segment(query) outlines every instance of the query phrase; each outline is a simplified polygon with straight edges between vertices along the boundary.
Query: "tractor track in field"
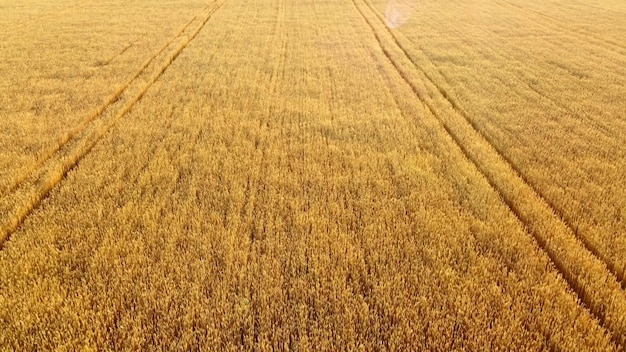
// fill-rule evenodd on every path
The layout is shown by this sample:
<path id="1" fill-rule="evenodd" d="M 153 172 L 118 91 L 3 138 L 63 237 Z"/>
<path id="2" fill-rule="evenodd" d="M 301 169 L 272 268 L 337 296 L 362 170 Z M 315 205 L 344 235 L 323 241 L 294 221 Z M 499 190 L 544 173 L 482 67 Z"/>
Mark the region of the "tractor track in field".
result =
<path id="1" fill-rule="evenodd" d="M 597 253 L 578 237 L 576 233 L 554 208 L 520 173 L 511 161 L 504 156 L 485 135 L 481 133 L 464 112 L 448 95 L 446 91 L 437 85 L 420 67 L 416 66 L 391 30 L 386 27 L 384 21 L 366 0 L 352 0 L 354 7 L 370 29 L 378 45 L 387 59 L 426 107 L 439 122 L 464 155 L 483 176 L 546 254 L 569 286 L 587 308 L 612 335 L 612 340 L 618 346 L 623 346 L 626 342 L 626 295 L 617 277 Z M 419 75 L 419 82 L 411 78 L 411 73 Z"/>
<path id="2" fill-rule="evenodd" d="M 448 79 L 431 61 L 432 67 L 438 71 L 434 75 L 428 74 L 422 69 L 420 69 L 424 74 L 439 90 L 444 97 L 448 100 L 458 113 L 462 115 L 467 121 L 498 153 L 507 162 L 520 178 L 522 178 L 544 202 L 548 204 L 556 214 L 584 245 L 587 250 L 591 252 L 598 258 L 605 263 L 610 272 L 617 277 L 621 284 L 622 288 L 626 288 L 626 274 L 616 261 L 612 259 L 602 252 L 589 238 L 586 234 L 578 230 L 578 226 L 574 224 L 575 221 L 560 207 L 552 201 L 538 188 L 533 185 L 533 184 L 516 165 L 511 158 L 507 157 L 480 129 L 469 117 L 470 114 L 456 103 L 456 99 L 443 87 L 441 83 L 436 83 L 434 76 L 439 75 L 443 81 L 447 83 Z M 599 124 L 599 122 L 587 115 L 577 112 L 536 89 L 523 80 L 514 75 L 513 79 L 528 89 L 530 93 L 547 100 L 555 107 L 566 111 L 582 120 L 581 122 L 591 127 L 608 138 L 617 139 L 621 138 L 618 133 L 611 130 L 607 127 Z M 496 52 L 495 50 L 487 49 L 491 55 L 498 56 L 504 60 L 512 60 L 511 58 Z M 519 89 L 515 89 L 508 86 L 516 94 L 521 97 L 523 96 Z M 578 132 L 570 132 L 579 137 L 590 138 Z M 508 83 L 495 75 L 493 77 L 498 80 L 505 85 Z M 398 44 L 402 48 L 409 60 L 413 61 L 408 53 Z M 426 55 L 427 60 L 430 61 Z"/>
<path id="3" fill-rule="evenodd" d="M 102 117 L 109 108 L 120 100 L 127 89 L 152 65 L 159 55 L 163 54 L 166 50 L 176 39 L 181 37 L 186 32 L 193 22 L 197 20 L 197 15 L 189 22 L 173 37 L 166 43 L 153 55 L 141 65 L 138 71 L 125 83 L 119 87 L 109 96 L 104 104 L 86 118 L 81 121 L 64 135 L 54 147 L 46 151 L 34 164 L 34 165 L 23 174 L 12 180 L 8 189 L 1 193 L 4 196 L 9 193 L 13 192 L 36 170 L 43 164 L 61 150 L 68 143 L 75 138 L 89 126 L 89 124 Z M 107 61 L 110 62 L 116 58 L 114 57 Z"/>
<path id="4" fill-rule="evenodd" d="M 162 75 L 178 56 L 205 26 L 215 12 L 221 8 L 227 0 L 214 0 L 197 15 L 192 18 L 183 28 L 158 51 L 146 61 L 132 78 L 117 90 L 97 112 L 84 120 L 66 136 L 56 148 L 48 153 L 30 170 L 16 182 L 0 200 L 0 251 L 5 243 L 54 187 L 64 180 L 68 172 L 75 167 L 83 157 L 87 155 L 96 144 L 144 95 L 148 90 Z"/>
<path id="5" fill-rule="evenodd" d="M 127 45 L 122 49 L 116 52 L 111 56 L 107 59 L 102 62 L 100 66 L 106 66 L 111 64 L 111 63 L 119 58 L 131 48 L 134 46 L 143 39 L 144 39 L 145 35 L 141 35 L 140 37 L 134 40 L 129 44 Z"/>
<path id="6" fill-rule="evenodd" d="M 590 252 L 605 264 L 611 273 L 621 282 L 622 288 L 626 288 L 626 280 L 622 279 L 623 274 L 617 270 L 614 263 L 601 254 L 597 248 L 584 237 L 578 235 L 578 233 L 570 223 L 567 217 L 532 184 L 510 158 L 509 158 L 486 136 L 482 133 L 477 125 L 469 118 L 469 114 L 454 100 L 446 90 L 436 83 L 434 78 L 415 64 L 406 50 L 398 41 L 396 36 L 391 31 L 387 31 L 393 39 L 393 43 L 402 51 L 404 55 L 428 80 L 454 109 L 455 112 L 462 116 L 471 127 L 508 165 L 523 182 L 539 197 L 541 201 L 547 204 L 550 208 L 566 226 L 584 245 L 585 249 Z M 368 7 L 373 14 L 383 23 L 384 19 L 374 10 L 367 0 L 362 0 Z M 441 72 L 438 73 L 443 76 Z"/>

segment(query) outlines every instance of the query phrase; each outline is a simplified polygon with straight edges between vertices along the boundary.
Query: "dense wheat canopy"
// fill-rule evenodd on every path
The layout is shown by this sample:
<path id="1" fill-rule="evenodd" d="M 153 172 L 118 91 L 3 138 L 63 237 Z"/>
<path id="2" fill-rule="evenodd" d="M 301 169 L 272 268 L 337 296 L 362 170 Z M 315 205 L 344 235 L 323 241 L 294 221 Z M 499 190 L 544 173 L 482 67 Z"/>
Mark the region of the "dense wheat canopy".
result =
<path id="1" fill-rule="evenodd" d="M 423 0 L 258 0 L 24 1 L 0 0 L 0 207 L 0 351 L 83 350 L 251 351 L 424 350 L 624 350 L 626 343 L 626 58 L 626 5 L 619 1 Z"/>

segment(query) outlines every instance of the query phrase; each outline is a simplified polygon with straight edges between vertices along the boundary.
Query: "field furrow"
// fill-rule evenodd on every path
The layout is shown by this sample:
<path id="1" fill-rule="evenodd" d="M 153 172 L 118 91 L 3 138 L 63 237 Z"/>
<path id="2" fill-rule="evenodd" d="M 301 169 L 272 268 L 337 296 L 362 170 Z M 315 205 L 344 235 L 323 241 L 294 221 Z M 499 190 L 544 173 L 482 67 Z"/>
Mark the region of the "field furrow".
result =
<path id="1" fill-rule="evenodd" d="M 531 187 L 534 192 L 546 203 L 575 235 L 579 239 L 586 249 L 605 263 L 611 273 L 620 280 L 622 286 L 626 285 L 624 278 L 624 268 L 620 258 L 616 258 L 608 254 L 602 242 L 595 239 L 586 231 L 579 231 L 572 218 L 559 203 L 549 198 L 526 177 L 521 169 L 494 142 L 494 138 L 484 133 L 484 127 L 475 123 L 468 112 L 459 103 L 451 83 L 442 72 L 432 61 L 424 62 L 423 59 L 417 59 L 415 65 L 425 65 L 423 71 L 426 76 L 437 88 L 440 92 L 450 103 L 460 115 L 467 119 L 474 129 L 483 135 L 497 152 L 501 155 L 522 180 Z M 596 141 L 604 146 L 611 145 L 613 151 L 624 151 L 623 134 L 618 130 L 611 129 L 592 123 L 593 128 L 586 128 L 586 123 L 582 121 L 582 129 L 580 121 L 571 120 L 562 122 L 575 126 L 576 130 L 570 132 L 578 138 Z M 576 115 L 568 106 L 562 105 L 553 99 L 532 89 L 518 77 L 510 73 L 506 77 L 508 82 L 500 81 L 504 84 L 509 84 L 513 81 L 519 81 L 521 85 L 514 88 L 517 95 L 527 96 L 533 92 L 548 100 L 560 109 L 566 109 L 568 113 Z M 504 57 L 501 53 L 489 48 L 488 43 L 484 40 L 480 40 L 480 47 L 489 52 L 488 57 L 499 57 L 499 61 L 512 61 L 511 57 Z M 413 60 L 419 54 L 409 53 L 405 50 L 406 56 Z M 606 132 L 606 136 L 598 135 L 598 132 Z M 528 99 L 527 104 L 533 103 L 533 99 Z M 497 68 L 493 67 L 491 72 L 497 72 Z"/>
<path id="2" fill-rule="evenodd" d="M 150 61 L 154 54 L 168 45 L 168 41 L 175 37 L 193 16 L 197 15 L 207 4 L 200 1 L 178 2 L 174 0 L 155 5 L 147 2 L 130 5 L 122 14 L 113 7 L 92 2 L 43 4 L 37 3 L 2 7 L 7 12 L 3 17 L 11 31 L 1 34 L 0 47 L 0 74 L 3 78 L 0 91 L 0 127 L 4 132 L 0 137 L 0 196 L 4 196 L 60 148 L 88 123 L 104 111 Z M 23 21 L 30 11 L 49 14 L 33 22 Z M 162 17 L 172 6 L 176 6 L 177 12 L 165 22 Z M 20 121 L 19 126 L 14 124 L 15 119 Z M 89 25 L 90 31 L 82 30 Z"/>
<path id="3" fill-rule="evenodd" d="M 622 289 L 617 277 L 607 270 L 606 262 L 597 256 L 598 252 L 577 238 L 573 230 L 560 218 L 552 207 L 524 178 L 520 177 L 517 169 L 472 123 L 460 109 L 434 81 L 424 71 L 420 71 L 423 78 L 412 79 L 408 70 L 420 68 L 414 66 L 406 52 L 393 34 L 385 26 L 384 19 L 368 4 L 367 0 L 359 2 L 355 1 L 355 5 L 372 30 L 385 55 L 428 108 L 442 123 L 445 129 L 455 141 L 466 157 L 476 166 L 513 212 L 546 252 L 573 289 L 596 317 L 612 332 L 617 343 L 624 344 L 626 336 L 626 294 Z M 403 65 L 397 62 L 401 60 L 409 62 Z M 613 304 L 607 305 L 607 300 Z"/>
<path id="4" fill-rule="evenodd" d="M 624 163 L 624 101 L 618 97 L 624 94 L 624 55 L 613 56 L 623 64 L 614 66 L 609 62 L 605 51 L 590 50 L 588 46 L 574 36 L 560 36 L 556 31 L 551 34 L 552 40 L 535 39 L 513 40 L 500 34 L 518 30 L 524 37 L 536 31 L 535 26 L 524 27 L 525 19 L 515 12 L 509 12 L 482 2 L 473 2 L 455 9 L 471 15 L 455 29 L 445 25 L 440 31 L 455 34 L 444 46 L 424 39 L 416 28 L 406 28 L 395 33 L 403 42 L 412 60 L 427 71 L 430 76 L 468 117 L 477 130 L 484 134 L 518 172 L 557 212 L 589 249 L 602 259 L 623 284 L 626 265 L 623 255 L 626 251 L 623 235 L 625 231 L 623 193 L 624 168 L 617 166 Z M 434 19 L 443 14 L 439 6 L 432 4 L 416 13 L 415 23 L 419 23 L 427 11 L 432 11 Z M 486 25 L 476 21 L 482 17 L 497 16 L 507 19 Z M 541 92 L 542 99 L 533 95 L 532 91 Z M 463 77 L 481 77 L 481 80 L 470 80 Z M 494 31 L 495 23 L 503 29 Z M 384 11 L 379 3 L 378 12 Z"/>
<path id="5" fill-rule="evenodd" d="M 215 2 L 185 26 L 182 31 L 143 65 L 140 71 L 107 102 L 96 115 L 84 122 L 68 135 L 66 140 L 61 142 L 58 150 L 48 156 L 37 169 L 33 170 L 19 183 L 12 187 L 9 191 L 0 201 L 0 234 L 0 247 L 47 194 L 53 188 L 64 179 L 66 174 L 88 153 L 104 134 L 138 102 L 153 83 L 157 80 L 188 44 L 196 36 L 212 15 L 223 4 Z"/>

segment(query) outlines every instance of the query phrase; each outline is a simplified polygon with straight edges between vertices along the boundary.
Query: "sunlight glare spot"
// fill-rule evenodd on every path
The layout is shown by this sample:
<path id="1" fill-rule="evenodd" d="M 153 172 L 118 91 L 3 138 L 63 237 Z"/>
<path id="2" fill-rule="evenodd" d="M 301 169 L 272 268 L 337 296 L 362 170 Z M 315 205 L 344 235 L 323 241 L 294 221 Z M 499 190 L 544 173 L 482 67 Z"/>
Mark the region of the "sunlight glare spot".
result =
<path id="1" fill-rule="evenodd" d="M 414 0 L 389 0 L 386 7 L 385 16 L 385 21 L 386 25 L 390 28 L 397 28 L 403 25 L 407 22 L 414 12 L 416 5 Z"/>

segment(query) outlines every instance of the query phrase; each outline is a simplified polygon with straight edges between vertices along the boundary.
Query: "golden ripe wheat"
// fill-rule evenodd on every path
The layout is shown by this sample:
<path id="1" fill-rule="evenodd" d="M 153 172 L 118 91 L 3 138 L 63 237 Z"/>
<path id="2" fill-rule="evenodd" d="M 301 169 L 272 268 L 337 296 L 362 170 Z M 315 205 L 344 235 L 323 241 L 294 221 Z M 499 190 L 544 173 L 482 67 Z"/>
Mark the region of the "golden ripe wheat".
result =
<path id="1" fill-rule="evenodd" d="M 0 1 L 0 39 L 0 350 L 443 350 L 622 350 L 626 345 L 625 107 L 626 79 L 626 5 L 607 0 L 564 4 L 534 0 L 428 1 L 409 3 L 410 13 L 389 25 L 387 1 L 183 0 L 18 2 Z"/>

